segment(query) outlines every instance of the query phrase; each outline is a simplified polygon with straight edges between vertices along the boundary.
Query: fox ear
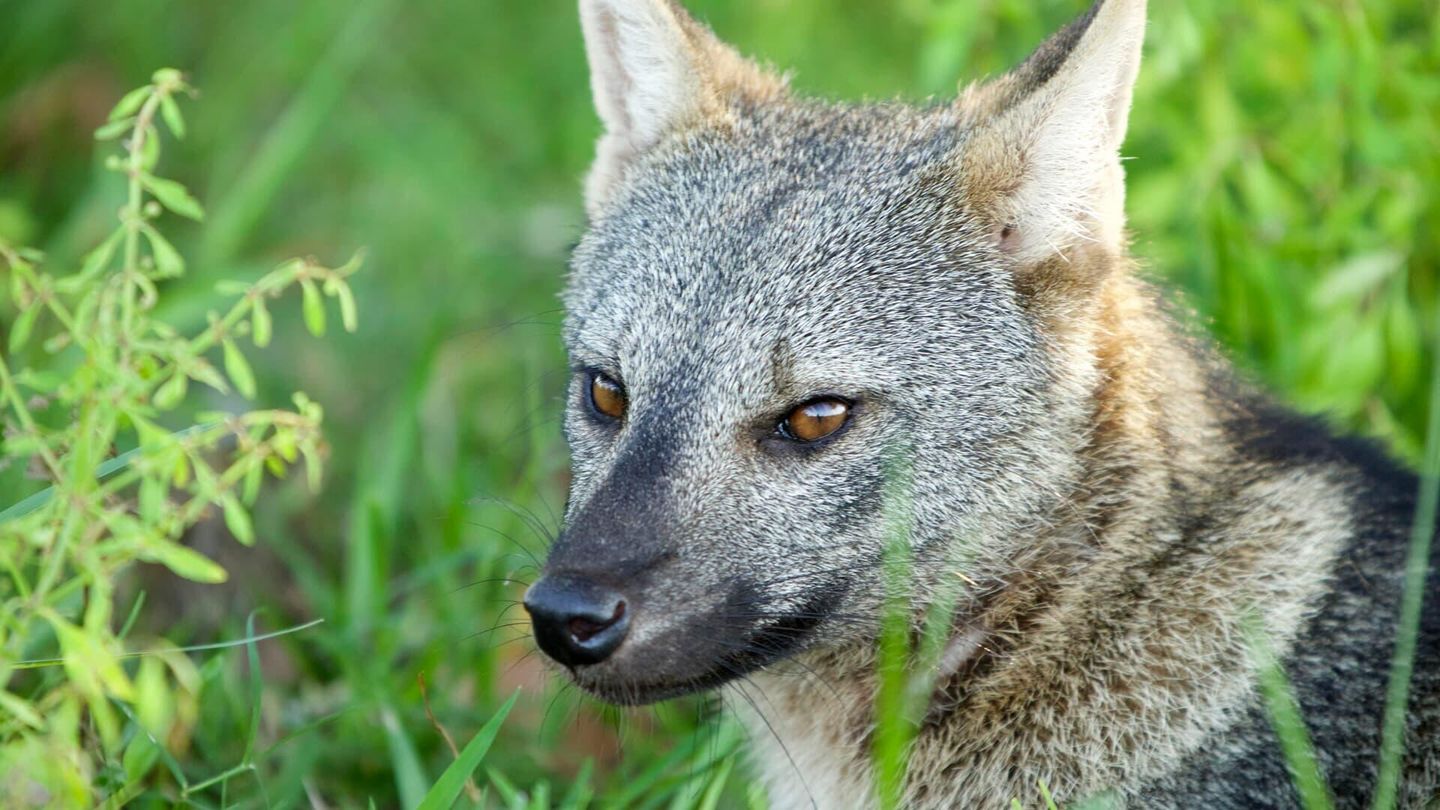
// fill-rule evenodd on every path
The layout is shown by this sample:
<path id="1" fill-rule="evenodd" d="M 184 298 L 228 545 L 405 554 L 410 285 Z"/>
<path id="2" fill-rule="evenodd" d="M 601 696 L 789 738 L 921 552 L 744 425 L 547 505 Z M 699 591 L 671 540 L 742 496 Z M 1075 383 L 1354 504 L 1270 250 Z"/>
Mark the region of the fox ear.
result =
<path id="1" fill-rule="evenodd" d="M 765 101 L 783 93 L 784 81 L 751 64 L 686 13 L 674 0 L 579 0 L 580 15 L 587 51 L 595 106 L 605 128 L 586 186 L 587 207 L 593 215 L 606 199 L 630 162 L 667 134 L 683 127 L 723 121 L 738 100 Z"/>
<path id="2" fill-rule="evenodd" d="M 1022 264 L 1034 264 L 1083 241 L 1118 253 L 1124 240 L 1123 177 L 1118 151 L 1124 138 L 1144 33 L 1146 0 L 1098 0 L 1088 11 L 1049 39 L 1013 72 L 987 85 L 967 89 L 960 99 L 962 116 L 973 128 L 962 158 L 962 174 L 968 202 L 986 218 L 1002 248 Z"/>

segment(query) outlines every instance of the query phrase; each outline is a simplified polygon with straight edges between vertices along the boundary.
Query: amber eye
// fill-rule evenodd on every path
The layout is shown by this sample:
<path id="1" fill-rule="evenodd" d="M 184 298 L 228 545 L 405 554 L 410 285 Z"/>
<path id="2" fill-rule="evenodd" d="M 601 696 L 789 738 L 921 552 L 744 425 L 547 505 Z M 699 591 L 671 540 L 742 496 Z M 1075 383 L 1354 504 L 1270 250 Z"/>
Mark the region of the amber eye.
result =
<path id="1" fill-rule="evenodd" d="M 833 398 L 825 398 L 811 401 L 797 407 L 789 413 L 779 426 L 781 433 L 790 439 L 801 442 L 814 442 L 831 435 L 845 425 L 849 417 L 851 406 L 845 401 Z"/>
<path id="2" fill-rule="evenodd" d="M 618 381 L 602 373 L 596 372 L 591 374 L 590 393 L 591 405 L 598 414 L 617 420 L 624 416 L 627 404 L 627 399 L 624 388 Z"/>

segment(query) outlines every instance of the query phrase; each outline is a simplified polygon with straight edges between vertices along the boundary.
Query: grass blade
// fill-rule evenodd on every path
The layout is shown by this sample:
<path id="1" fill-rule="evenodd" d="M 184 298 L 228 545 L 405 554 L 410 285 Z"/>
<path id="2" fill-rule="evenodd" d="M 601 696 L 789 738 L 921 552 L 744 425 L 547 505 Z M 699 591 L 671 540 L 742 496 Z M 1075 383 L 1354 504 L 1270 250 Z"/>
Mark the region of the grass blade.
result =
<path id="1" fill-rule="evenodd" d="M 0 511 L 0 523 L 20 518 L 45 505 L 53 497 L 54 487 L 50 486 Z M 97 480 L 102 480 L 125 468 L 147 448 L 138 447 L 107 460 L 99 465 L 96 472 Z M 174 433 L 172 437 L 177 439 L 216 426 L 212 421 L 194 425 Z"/>
<path id="2" fill-rule="evenodd" d="M 1394 807 L 1397 799 L 1404 748 L 1404 734 L 1410 683 L 1417 646 L 1419 623 L 1432 543 L 1436 528 L 1437 503 L 1440 499 L 1440 342 L 1437 342 L 1437 366 L 1432 376 L 1429 419 L 1419 495 L 1410 540 L 1394 657 L 1387 691 L 1381 742 L 1379 773 L 1372 807 L 1376 810 L 1389 810 Z"/>
<path id="3" fill-rule="evenodd" d="M 186 653 L 225 649 L 249 644 L 299 632 L 323 623 L 325 619 L 315 619 L 305 623 L 280 630 L 230 641 L 218 642 L 174 648 L 173 652 Z M 11 669 L 32 669 L 59 665 L 63 663 L 63 659 L 56 658 L 23 660 L 10 665 Z M 122 660 L 158 654 L 158 651 L 138 651 L 117 656 Z"/>
<path id="4" fill-rule="evenodd" d="M 885 601 L 882 610 L 876 665 L 878 683 L 874 706 L 876 723 L 871 751 L 877 805 L 884 810 L 894 810 L 903 806 L 909 750 L 917 728 L 909 710 L 912 699 L 910 678 L 913 666 L 911 640 L 913 610 L 911 538 L 912 504 L 908 497 L 909 465 L 892 462 L 887 488 L 886 506 L 889 538 L 885 549 L 882 574 L 885 584 Z"/>
<path id="5" fill-rule="evenodd" d="M 496 712 L 480 731 L 476 734 L 430 789 L 419 806 L 419 810 L 449 810 L 464 788 L 466 780 L 474 773 L 493 743 L 500 729 L 519 696 L 518 689 Z"/>
<path id="6" fill-rule="evenodd" d="M 559 810 L 581 810 L 589 804 L 593 792 L 589 785 L 594 766 L 594 760 L 587 757 L 574 779 L 572 785 L 559 805 Z"/>
<path id="7" fill-rule="evenodd" d="M 1319 769 L 1312 743 L 1288 678 L 1258 623 L 1258 617 L 1252 617 L 1248 630 L 1250 652 L 1256 664 L 1260 690 L 1272 725 L 1279 741 L 1303 807 L 1307 810 L 1331 810 L 1333 804 L 1329 790 Z"/>
<path id="8" fill-rule="evenodd" d="M 729 758 L 724 761 L 716 771 L 710 784 L 697 806 L 698 810 L 716 810 L 734 764 L 734 758 Z"/>
<path id="9" fill-rule="evenodd" d="M 390 758 L 401 806 L 409 809 L 422 805 L 426 792 L 425 786 L 428 781 L 413 744 L 390 705 L 386 704 L 380 707 L 381 722 L 390 751 Z"/>

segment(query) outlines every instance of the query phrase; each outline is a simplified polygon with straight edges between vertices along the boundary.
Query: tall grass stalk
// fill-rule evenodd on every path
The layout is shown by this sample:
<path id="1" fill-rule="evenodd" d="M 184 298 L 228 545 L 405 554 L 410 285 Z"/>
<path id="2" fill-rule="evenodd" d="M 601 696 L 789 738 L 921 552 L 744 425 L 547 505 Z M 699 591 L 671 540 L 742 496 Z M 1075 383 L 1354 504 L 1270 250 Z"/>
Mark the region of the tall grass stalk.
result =
<path id="1" fill-rule="evenodd" d="M 1440 331 L 1437 332 L 1436 366 L 1432 373 L 1426 447 L 1421 470 L 1421 480 L 1406 563 L 1404 589 L 1397 627 L 1396 645 L 1386 697 L 1380 754 L 1380 764 L 1373 806 L 1376 810 L 1390 810 L 1396 804 L 1405 744 L 1406 712 L 1419 632 L 1419 624 L 1427 576 L 1430 566 L 1432 540 L 1436 534 L 1437 504 L 1440 500 Z"/>
<path id="2" fill-rule="evenodd" d="M 1307 810 L 1331 810 L 1334 802 L 1319 766 L 1311 740 L 1292 687 L 1261 626 L 1258 616 L 1253 613 L 1245 628 L 1251 656 L 1257 675 L 1261 696 L 1303 806 Z"/>
<path id="3" fill-rule="evenodd" d="M 943 576 L 936 582 L 919 582 L 912 550 L 912 510 L 908 493 L 909 471 L 891 473 L 887 486 L 887 542 L 883 564 L 886 599 L 881 615 L 876 664 L 875 732 L 872 754 L 877 803 L 886 810 L 902 807 L 910 748 L 932 698 L 941 659 L 953 633 L 955 613 L 963 588 L 963 570 L 968 561 L 964 543 L 956 545 L 962 552 L 945 561 L 941 569 L 956 576 Z"/>
<path id="4" fill-rule="evenodd" d="M 904 786 L 908 762 L 908 750 L 915 731 L 907 718 L 912 620 L 911 566 L 908 517 L 901 523 L 893 525 L 883 570 L 887 598 L 881 618 L 876 667 L 877 685 L 875 704 L 876 719 L 872 756 L 878 804 L 884 810 L 894 810 L 903 806 Z"/>

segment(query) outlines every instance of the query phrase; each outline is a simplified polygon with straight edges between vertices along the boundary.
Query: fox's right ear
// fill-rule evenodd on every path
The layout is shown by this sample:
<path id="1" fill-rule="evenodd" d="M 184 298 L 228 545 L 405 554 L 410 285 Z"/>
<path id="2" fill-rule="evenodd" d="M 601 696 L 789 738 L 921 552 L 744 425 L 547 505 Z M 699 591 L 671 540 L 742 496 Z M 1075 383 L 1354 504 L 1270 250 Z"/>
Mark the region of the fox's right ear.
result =
<path id="1" fill-rule="evenodd" d="M 972 127 L 962 166 L 969 201 L 990 222 L 1003 249 L 1023 265 L 1033 265 L 1083 242 L 1117 253 L 1122 249 L 1124 186 L 1118 151 L 1123 139 L 1145 31 L 1145 0 L 1096 0 L 1090 10 L 1053 36 L 1017 69 L 995 81 L 968 89 L 959 102 Z"/>
<path id="2" fill-rule="evenodd" d="M 671 132 L 684 127 L 724 121 L 737 100 L 756 102 L 777 98 L 784 90 L 784 81 L 747 61 L 671 0 L 579 0 L 580 15 L 587 51 L 595 106 L 605 128 L 586 185 L 586 207 L 593 216 L 613 190 L 630 162 Z"/>

